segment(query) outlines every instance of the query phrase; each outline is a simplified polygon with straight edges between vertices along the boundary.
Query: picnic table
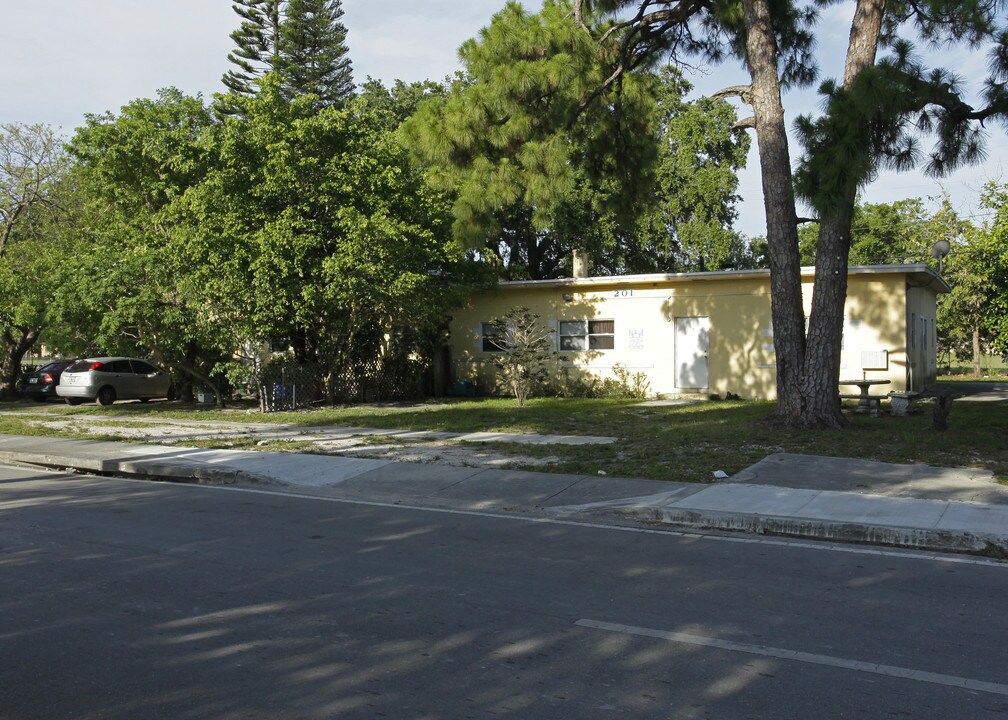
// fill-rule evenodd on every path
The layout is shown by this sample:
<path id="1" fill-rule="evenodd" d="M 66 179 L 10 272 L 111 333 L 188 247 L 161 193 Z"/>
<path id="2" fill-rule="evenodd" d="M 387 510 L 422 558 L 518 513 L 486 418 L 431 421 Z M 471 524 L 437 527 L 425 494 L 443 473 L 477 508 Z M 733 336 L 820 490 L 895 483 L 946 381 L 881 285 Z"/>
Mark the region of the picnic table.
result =
<path id="1" fill-rule="evenodd" d="M 885 379 L 868 379 L 864 378 L 859 379 L 840 380 L 839 384 L 843 386 L 854 385 L 860 387 L 860 393 L 856 395 L 841 395 L 842 398 L 850 398 L 858 400 L 857 413 L 877 415 L 881 414 L 881 410 L 880 405 L 882 396 L 871 396 L 869 390 L 872 385 L 887 385 L 892 381 Z"/>

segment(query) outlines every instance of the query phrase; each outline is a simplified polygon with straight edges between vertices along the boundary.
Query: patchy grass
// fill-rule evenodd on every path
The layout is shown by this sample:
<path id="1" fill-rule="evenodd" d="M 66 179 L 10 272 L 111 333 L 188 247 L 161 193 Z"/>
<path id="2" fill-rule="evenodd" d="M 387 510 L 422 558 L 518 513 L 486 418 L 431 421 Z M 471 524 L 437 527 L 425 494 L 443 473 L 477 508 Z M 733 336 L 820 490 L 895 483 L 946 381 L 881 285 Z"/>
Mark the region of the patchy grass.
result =
<path id="1" fill-rule="evenodd" d="M 793 430 L 773 421 L 773 403 L 719 402 L 680 406 L 645 407 L 634 401 L 603 399 L 584 400 L 539 398 L 519 409 L 511 399 L 457 399 L 410 404 L 366 405 L 264 415 L 244 407 L 221 411 L 205 405 L 185 406 L 175 403 L 124 403 L 106 407 L 0 403 L 0 433 L 57 436 L 70 434 L 28 424 L 31 418 L 106 416 L 267 423 L 301 427 L 342 426 L 457 432 L 489 431 L 612 436 L 620 439 L 611 445 L 541 446 L 497 443 L 484 447 L 505 454 L 554 459 L 546 468 L 538 465 L 528 469 L 657 479 L 708 482 L 716 469 L 732 474 L 774 452 L 860 458 L 885 462 L 990 468 L 1003 483 L 1008 481 L 1008 403 L 955 401 L 949 419 L 949 429 L 941 433 L 932 429 L 930 408 L 924 406 L 909 417 L 870 417 L 850 415 L 850 426 L 843 430 Z M 281 440 L 262 447 L 254 437 L 186 442 L 187 446 L 303 450 L 310 446 Z M 382 436 L 371 441 L 389 444 L 390 439 Z"/>

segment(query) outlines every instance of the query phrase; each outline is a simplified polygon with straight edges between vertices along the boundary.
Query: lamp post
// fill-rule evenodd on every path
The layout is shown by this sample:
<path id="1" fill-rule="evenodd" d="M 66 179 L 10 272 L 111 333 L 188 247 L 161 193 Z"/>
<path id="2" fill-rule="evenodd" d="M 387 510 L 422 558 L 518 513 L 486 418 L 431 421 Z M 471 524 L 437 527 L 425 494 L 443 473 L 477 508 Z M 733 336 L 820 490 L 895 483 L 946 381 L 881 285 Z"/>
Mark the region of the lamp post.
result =
<path id="1" fill-rule="evenodd" d="M 931 249 L 931 255 L 938 260 L 939 266 L 939 276 L 941 276 L 943 272 L 943 258 L 948 255 L 951 249 L 951 244 L 948 240 L 940 239 L 934 243 Z"/>

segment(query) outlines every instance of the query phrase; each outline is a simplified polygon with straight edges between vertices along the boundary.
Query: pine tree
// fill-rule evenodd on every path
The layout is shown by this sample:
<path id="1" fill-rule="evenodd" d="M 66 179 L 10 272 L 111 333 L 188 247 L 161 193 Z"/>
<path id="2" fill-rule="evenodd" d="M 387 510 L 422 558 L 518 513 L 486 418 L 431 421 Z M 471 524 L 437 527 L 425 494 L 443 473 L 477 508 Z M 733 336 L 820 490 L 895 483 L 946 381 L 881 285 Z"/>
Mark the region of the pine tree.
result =
<path id="1" fill-rule="evenodd" d="M 280 69 L 280 52 L 283 9 L 283 0 L 235 0 L 232 7 L 242 19 L 240 27 L 230 34 L 236 45 L 236 49 L 228 55 L 228 60 L 236 66 L 225 74 L 222 79 L 226 87 L 234 93 L 249 96 L 256 94 L 254 81 L 269 71 Z"/>
<path id="2" fill-rule="evenodd" d="M 354 92 L 351 63 L 346 42 L 347 29 L 339 20 L 344 15 L 340 0 L 289 0 L 282 28 L 280 50 L 285 92 L 290 98 L 311 93 L 318 96 L 320 105 L 339 105 Z"/>

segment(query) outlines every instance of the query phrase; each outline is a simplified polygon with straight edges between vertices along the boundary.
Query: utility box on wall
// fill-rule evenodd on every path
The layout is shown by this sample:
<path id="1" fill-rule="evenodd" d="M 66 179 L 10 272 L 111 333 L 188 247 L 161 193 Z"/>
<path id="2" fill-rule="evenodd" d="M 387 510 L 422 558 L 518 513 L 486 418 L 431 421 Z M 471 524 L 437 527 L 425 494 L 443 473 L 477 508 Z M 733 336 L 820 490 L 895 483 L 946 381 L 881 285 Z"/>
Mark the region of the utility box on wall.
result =
<path id="1" fill-rule="evenodd" d="M 863 350 L 861 353 L 861 364 L 862 370 L 888 370 L 889 366 L 887 350 Z"/>

